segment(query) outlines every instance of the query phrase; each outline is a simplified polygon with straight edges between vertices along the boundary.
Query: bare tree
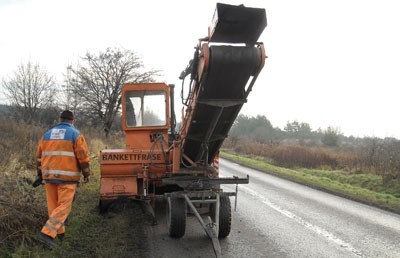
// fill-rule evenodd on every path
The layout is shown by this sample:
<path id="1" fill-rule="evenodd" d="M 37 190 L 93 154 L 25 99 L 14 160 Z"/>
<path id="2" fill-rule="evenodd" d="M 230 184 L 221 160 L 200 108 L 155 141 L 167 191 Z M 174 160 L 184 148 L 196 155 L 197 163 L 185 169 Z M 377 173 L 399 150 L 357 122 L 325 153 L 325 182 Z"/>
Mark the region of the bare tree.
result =
<path id="1" fill-rule="evenodd" d="M 82 59 L 83 63 L 74 68 L 71 65 L 69 68 L 74 76 L 72 76 L 70 81 L 73 91 L 80 99 L 80 103 L 85 114 L 93 119 L 100 119 L 107 137 L 113 124 L 114 119 L 118 112 L 121 106 L 121 94 L 123 83 L 136 83 L 149 82 L 153 81 L 153 76 L 157 75 L 159 71 L 143 71 L 143 65 L 139 57 L 133 52 L 129 50 L 114 48 L 107 48 L 105 52 L 100 52 L 97 56 L 88 52 Z"/>
<path id="2" fill-rule="evenodd" d="M 25 120 L 29 123 L 38 117 L 40 111 L 52 105 L 54 100 L 55 92 L 55 82 L 53 76 L 49 75 L 46 70 L 39 65 L 28 62 L 28 63 L 19 65 L 17 69 L 11 77 L 2 80 L 4 92 L 11 104 L 16 107 L 16 114 Z"/>
<path id="3" fill-rule="evenodd" d="M 79 112 L 80 107 L 80 103 L 79 99 L 80 99 L 73 87 L 73 76 L 72 70 L 70 66 L 68 66 L 67 72 L 64 76 L 65 79 L 63 85 L 62 83 L 61 89 L 58 95 L 60 104 L 64 110 L 70 110 L 74 112 L 75 113 Z"/>

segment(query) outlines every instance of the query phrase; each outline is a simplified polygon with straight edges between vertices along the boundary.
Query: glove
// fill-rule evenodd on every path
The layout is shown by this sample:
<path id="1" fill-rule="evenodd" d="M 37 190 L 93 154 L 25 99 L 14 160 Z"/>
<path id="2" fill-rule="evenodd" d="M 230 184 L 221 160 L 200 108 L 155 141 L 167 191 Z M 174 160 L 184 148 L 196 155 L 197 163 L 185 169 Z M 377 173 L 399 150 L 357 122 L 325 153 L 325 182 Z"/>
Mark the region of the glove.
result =
<path id="1" fill-rule="evenodd" d="M 88 183 L 90 179 L 90 171 L 86 172 L 83 172 L 84 179 L 84 183 Z"/>
<path id="2" fill-rule="evenodd" d="M 35 177 L 35 181 L 32 183 L 32 187 L 35 188 L 41 185 L 43 180 L 42 176 L 40 175 L 38 175 Z"/>
<path id="3" fill-rule="evenodd" d="M 88 183 L 90 179 L 90 176 L 86 176 L 88 177 L 84 177 L 84 183 Z"/>

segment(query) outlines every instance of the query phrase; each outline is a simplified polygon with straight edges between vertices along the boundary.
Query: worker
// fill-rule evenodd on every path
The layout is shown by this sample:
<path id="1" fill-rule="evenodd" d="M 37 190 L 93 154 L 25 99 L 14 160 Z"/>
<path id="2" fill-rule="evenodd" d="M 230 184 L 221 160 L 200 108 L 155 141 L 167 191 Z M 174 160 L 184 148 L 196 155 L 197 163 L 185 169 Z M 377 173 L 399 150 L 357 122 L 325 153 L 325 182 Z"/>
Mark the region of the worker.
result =
<path id="1" fill-rule="evenodd" d="M 64 110 L 60 116 L 60 123 L 45 133 L 41 139 L 36 153 L 37 163 L 37 178 L 45 181 L 48 214 L 49 218 L 40 232 L 38 240 L 46 246 L 52 249 L 58 246 L 54 239 L 58 236 L 62 238 L 65 232 L 65 227 L 64 223 L 68 216 L 71 210 L 74 197 L 77 187 L 82 175 L 86 184 L 89 180 L 90 176 L 90 168 L 87 144 L 83 136 L 74 126 L 74 113 L 68 110 Z"/>

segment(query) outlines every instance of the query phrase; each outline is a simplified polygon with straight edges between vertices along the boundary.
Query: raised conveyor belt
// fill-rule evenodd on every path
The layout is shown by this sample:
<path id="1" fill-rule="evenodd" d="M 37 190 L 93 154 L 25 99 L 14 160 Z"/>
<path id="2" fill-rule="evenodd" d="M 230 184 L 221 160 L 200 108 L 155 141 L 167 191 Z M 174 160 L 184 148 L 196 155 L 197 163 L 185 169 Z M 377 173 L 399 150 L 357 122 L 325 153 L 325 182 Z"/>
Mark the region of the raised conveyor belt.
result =
<path id="1" fill-rule="evenodd" d="M 191 159 L 196 162 L 204 161 L 207 156 L 208 164 L 213 161 L 229 131 L 247 97 L 246 86 L 259 71 L 263 61 L 263 57 L 260 48 L 252 46 L 210 46 L 210 59 L 208 68 L 205 75 L 200 82 L 199 92 L 194 111 L 183 148 L 183 152 Z"/>

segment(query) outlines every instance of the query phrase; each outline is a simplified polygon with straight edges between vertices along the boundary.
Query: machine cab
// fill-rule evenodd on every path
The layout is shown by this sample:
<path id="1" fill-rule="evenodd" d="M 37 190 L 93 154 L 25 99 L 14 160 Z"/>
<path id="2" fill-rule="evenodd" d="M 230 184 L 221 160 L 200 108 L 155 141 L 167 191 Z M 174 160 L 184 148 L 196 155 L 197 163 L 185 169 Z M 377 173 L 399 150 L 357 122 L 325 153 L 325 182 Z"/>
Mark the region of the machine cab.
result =
<path id="1" fill-rule="evenodd" d="M 166 84 L 160 83 L 149 83 L 145 84 L 125 84 L 122 90 L 122 127 L 126 135 L 126 149 L 105 149 L 101 151 L 100 168 L 101 172 L 100 189 L 100 208 L 105 210 L 109 201 L 122 197 L 135 198 L 138 196 L 146 196 L 148 193 L 148 180 L 151 178 L 157 178 L 156 174 L 161 175 L 170 170 L 168 163 L 169 159 L 166 152 L 168 148 L 168 132 L 170 123 L 169 116 L 169 88 Z"/>
<path id="2" fill-rule="evenodd" d="M 126 135 L 126 148 L 129 149 L 149 150 L 154 143 L 155 140 L 162 140 L 166 147 L 168 143 L 168 131 L 170 127 L 170 108 L 169 110 L 170 105 L 169 101 L 170 87 L 163 83 L 144 83 L 142 84 L 125 84 L 122 91 L 122 127 Z"/>

